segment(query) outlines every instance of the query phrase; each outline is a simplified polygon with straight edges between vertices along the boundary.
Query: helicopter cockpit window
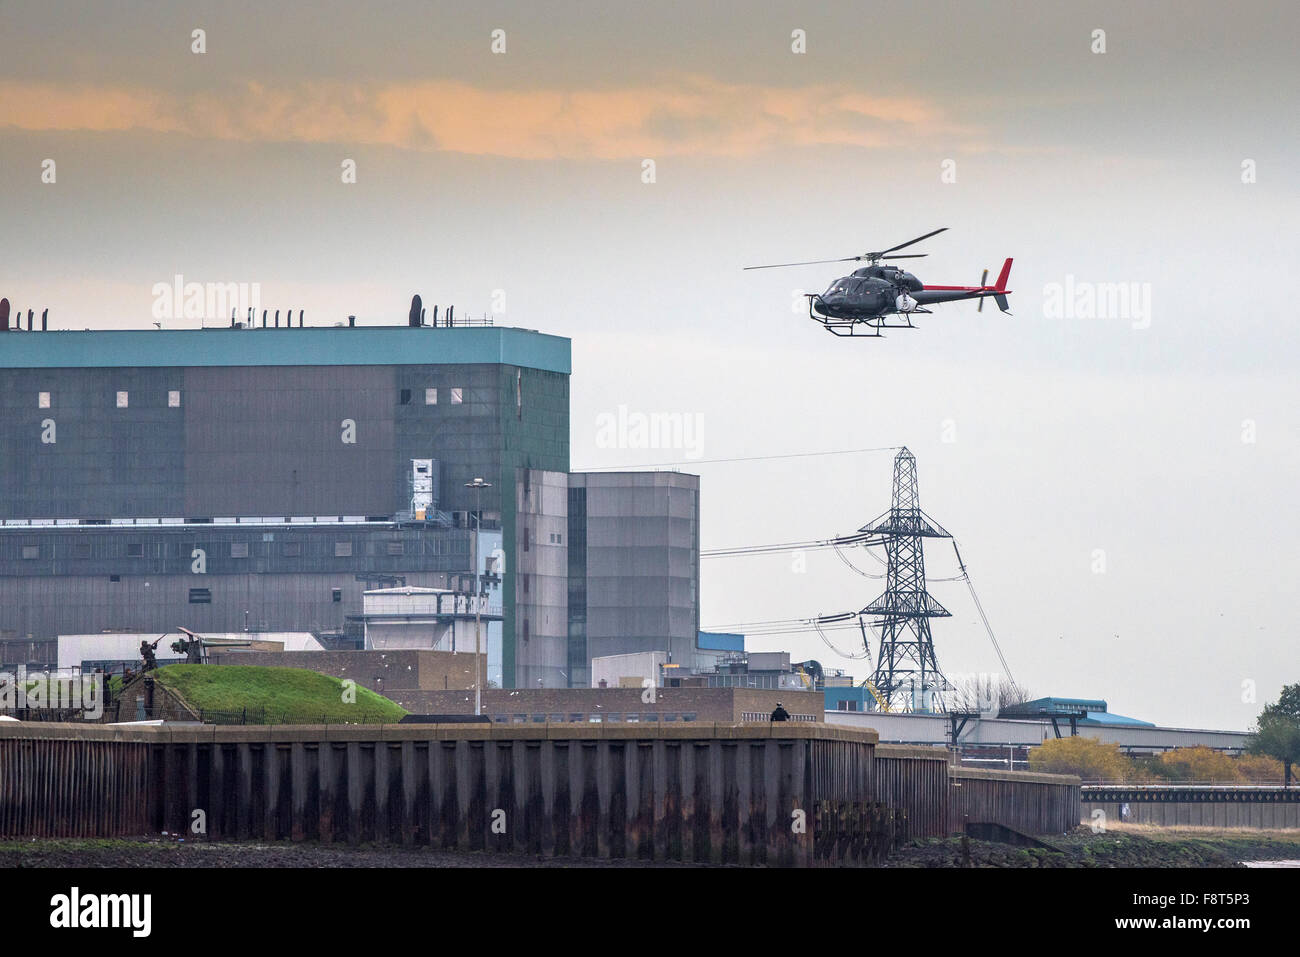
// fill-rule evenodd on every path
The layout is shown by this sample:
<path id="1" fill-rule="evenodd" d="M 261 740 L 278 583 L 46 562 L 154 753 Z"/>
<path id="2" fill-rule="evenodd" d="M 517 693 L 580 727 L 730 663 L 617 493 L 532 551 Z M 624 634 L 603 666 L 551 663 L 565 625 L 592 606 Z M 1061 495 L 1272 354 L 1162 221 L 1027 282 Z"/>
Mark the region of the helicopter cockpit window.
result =
<path id="1" fill-rule="evenodd" d="M 846 283 L 841 280 L 835 280 L 824 294 L 824 298 L 843 296 L 847 293 Z"/>

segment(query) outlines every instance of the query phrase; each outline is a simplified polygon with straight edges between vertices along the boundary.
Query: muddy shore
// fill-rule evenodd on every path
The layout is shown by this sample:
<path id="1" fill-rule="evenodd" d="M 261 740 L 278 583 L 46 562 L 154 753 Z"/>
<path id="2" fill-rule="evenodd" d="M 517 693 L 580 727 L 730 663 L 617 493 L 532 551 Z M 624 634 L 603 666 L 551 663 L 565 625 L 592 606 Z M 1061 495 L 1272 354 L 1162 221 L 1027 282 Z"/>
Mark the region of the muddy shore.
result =
<path id="1" fill-rule="evenodd" d="M 301 843 L 212 843 L 179 840 L 173 836 L 153 836 L 130 840 L 41 839 L 0 841 L 0 867 L 178 868 L 275 867 L 335 868 L 346 867 L 466 868 L 609 867 L 676 867 L 701 865 L 561 858 L 372 845 L 358 847 Z M 1113 828 L 1102 834 L 1082 826 L 1070 834 L 1043 838 L 1034 846 L 952 838 L 911 841 L 895 850 L 884 866 L 895 868 L 1016 868 L 1237 867 L 1243 861 L 1300 860 L 1300 831 L 1236 831 L 1201 829 Z"/>

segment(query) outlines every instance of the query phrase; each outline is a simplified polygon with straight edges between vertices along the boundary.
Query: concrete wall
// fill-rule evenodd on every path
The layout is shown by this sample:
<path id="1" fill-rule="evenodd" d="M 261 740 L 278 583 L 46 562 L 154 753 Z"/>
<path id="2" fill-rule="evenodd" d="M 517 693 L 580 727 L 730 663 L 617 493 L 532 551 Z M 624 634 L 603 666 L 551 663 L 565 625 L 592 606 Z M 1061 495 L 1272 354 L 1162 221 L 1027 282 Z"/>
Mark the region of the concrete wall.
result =
<path id="1" fill-rule="evenodd" d="M 540 687 L 560 688 L 568 686 L 568 543 L 567 530 L 568 474 L 563 472 L 520 469 L 515 487 L 516 505 L 514 600 L 516 612 L 517 658 L 515 687 L 530 689 Z"/>
<path id="2" fill-rule="evenodd" d="M 667 662 L 667 651 L 648 651 L 635 653 L 606 656 L 591 659 L 591 688 L 646 687 L 656 687 L 662 684 L 661 665 Z"/>
<path id="3" fill-rule="evenodd" d="M 585 552 L 579 564 L 586 574 L 586 638 L 589 657 L 596 657 L 655 650 L 669 651 L 672 661 L 689 667 L 694 659 L 699 629 L 698 598 L 699 566 L 699 476 L 672 472 L 573 473 L 569 478 L 571 488 L 582 490 L 585 513 Z"/>
<path id="4" fill-rule="evenodd" d="M 671 720 L 726 723 L 765 722 L 779 700 L 793 716 L 819 724 L 821 716 L 821 693 L 735 689 L 689 688 L 655 689 L 654 701 L 644 701 L 645 689 L 484 689 L 483 712 L 507 723 L 586 722 L 597 716 L 610 721 L 625 721 L 633 713 L 638 721 L 652 720 L 647 715 L 673 716 Z M 388 691 L 384 693 L 412 712 L 443 714 L 472 712 L 472 696 L 461 692 L 410 692 Z"/>
<path id="5" fill-rule="evenodd" d="M 139 720 L 163 720 L 175 722 L 201 722 L 201 716 L 185 703 L 177 694 L 147 675 L 129 682 L 104 710 L 103 722 L 127 722 Z"/>
<path id="6" fill-rule="evenodd" d="M 1195 787 L 1102 787 L 1083 788 L 1081 807 L 1082 823 L 1094 823 L 1094 811 L 1101 810 L 1105 821 L 1166 826 L 1269 829 L 1300 828 L 1300 788 L 1265 787 Z"/>

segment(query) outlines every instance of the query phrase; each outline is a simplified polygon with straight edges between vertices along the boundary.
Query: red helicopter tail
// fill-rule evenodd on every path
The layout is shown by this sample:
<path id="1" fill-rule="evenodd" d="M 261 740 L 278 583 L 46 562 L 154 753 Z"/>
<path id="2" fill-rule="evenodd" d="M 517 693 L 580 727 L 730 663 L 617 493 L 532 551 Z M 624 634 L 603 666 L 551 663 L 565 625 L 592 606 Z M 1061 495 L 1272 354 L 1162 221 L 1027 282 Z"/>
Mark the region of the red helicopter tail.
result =
<path id="1" fill-rule="evenodd" d="M 994 298 L 1000 310 L 1009 314 L 1009 305 L 1006 296 L 1007 288 L 1007 284 L 1013 260 L 1011 258 L 1007 258 L 1004 263 L 994 288 L 999 292 Z"/>
<path id="2" fill-rule="evenodd" d="M 1006 287 L 1008 281 L 1013 259 L 1009 258 L 1005 261 L 994 288 L 1000 291 L 1006 291 Z"/>

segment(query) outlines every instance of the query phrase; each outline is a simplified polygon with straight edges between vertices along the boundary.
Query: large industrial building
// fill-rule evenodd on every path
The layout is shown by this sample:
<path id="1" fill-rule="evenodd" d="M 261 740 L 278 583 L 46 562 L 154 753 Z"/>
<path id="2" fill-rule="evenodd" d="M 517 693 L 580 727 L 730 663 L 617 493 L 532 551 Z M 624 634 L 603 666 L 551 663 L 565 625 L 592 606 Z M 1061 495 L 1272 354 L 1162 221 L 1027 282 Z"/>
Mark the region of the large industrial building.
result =
<path id="1" fill-rule="evenodd" d="M 30 649 L 61 634 L 190 630 L 221 633 L 309 631 L 338 647 L 361 647 L 367 622 L 362 595 L 395 588 L 439 590 L 478 598 L 440 603 L 428 622 L 431 634 L 472 635 L 475 611 L 483 617 L 489 680 L 502 687 L 587 687 L 592 655 L 659 649 L 688 657 L 698 637 L 699 478 L 676 473 L 569 473 L 570 340 L 517 328 L 418 325 L 398 327 L 212 328 L 198 330 L 9 332 L 0 335 L 0 631 L 10 647 Z M 423 636 L 411 647 L 438 647 Z"/>

